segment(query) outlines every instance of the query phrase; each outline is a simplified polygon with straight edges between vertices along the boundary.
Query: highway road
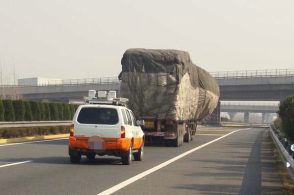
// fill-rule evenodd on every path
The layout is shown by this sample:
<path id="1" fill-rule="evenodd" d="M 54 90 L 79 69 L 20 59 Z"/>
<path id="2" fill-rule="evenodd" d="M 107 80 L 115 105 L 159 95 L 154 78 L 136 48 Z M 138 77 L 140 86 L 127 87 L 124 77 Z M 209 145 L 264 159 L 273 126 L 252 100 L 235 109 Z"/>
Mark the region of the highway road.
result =
<path id="1" fill-rule="evenodd" d="M 0 145 L 0 195 L 7 195 L 22 194 L 37 195 L 62 194 L 81 195 L 112 194 L 123 195 L 138 194 L 142 195 L 183 194 L 196 194 L 213 195 L 226 194 L 257 195 L 261 194 L 274 195 L 282 194 L 282 187 L 281 182 L 275 170 L 275 162 L 270 152 L 268 130 L 264 128 L 224 127 L 202 127 L 197 130 L 197 135 L 191 143 L 185 143 L 181 148 L 165 147 L 158 145 L 145 146 L 145 159 L 141 162 L 134 161 L 130 166 L 122 165 L 120 159 L 115 157 L 97 157 L 93 162 L 83 158 L 82 163 L 75 165 L 70 163 L 67 151 L 67 139 L 50 140 L 18 144 Z"/>

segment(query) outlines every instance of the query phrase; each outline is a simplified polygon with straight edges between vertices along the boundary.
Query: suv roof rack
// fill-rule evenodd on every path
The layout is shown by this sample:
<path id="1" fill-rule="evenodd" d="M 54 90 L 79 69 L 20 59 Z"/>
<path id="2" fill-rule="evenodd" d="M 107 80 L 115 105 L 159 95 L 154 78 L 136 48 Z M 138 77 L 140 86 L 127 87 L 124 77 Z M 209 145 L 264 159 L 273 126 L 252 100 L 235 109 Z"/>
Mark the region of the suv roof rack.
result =
<path id="1" fill-rule="evenodd" d="M 110 98 L 106 99 L 96 98 L 92 98 L 85 101 L 86 104 L 91 104 L 108 105 L 113 105 L 122 106 L 126 107 L 126 102 L 128 102 L 128 99 L 126 98 Z"/>

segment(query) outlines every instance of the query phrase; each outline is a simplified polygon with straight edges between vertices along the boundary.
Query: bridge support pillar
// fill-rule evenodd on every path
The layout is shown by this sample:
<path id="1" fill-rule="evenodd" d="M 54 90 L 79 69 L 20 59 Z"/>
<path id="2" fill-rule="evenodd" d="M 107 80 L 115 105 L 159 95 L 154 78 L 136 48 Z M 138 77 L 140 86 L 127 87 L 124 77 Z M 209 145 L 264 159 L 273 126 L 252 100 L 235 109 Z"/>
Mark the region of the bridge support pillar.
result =
<path id="1" fill-rule="evenodd" d="M 265 123 L 265 119 L 266 113 L 262 113 L 262 118 L 261 123 Z"/>
<path id="2" fill-rule="evenodd" d="M 268 123 L 270 122 L 270 117 L 268 113 L 266 113 L 265 116 L 265 122 Z"/>
<path id="3" fill-rule="evenodd" d="M 236 114 L 236 112 L 228 112 L 229 117 L 230 115 L 230 120 L 233 121 Z"/>
<path id="4" fill-rule="evenodd" d="M 244 114 L 244 122 L 247 123 L 249 122 L 249 113 L 247 112 L 245 113 Z"/>

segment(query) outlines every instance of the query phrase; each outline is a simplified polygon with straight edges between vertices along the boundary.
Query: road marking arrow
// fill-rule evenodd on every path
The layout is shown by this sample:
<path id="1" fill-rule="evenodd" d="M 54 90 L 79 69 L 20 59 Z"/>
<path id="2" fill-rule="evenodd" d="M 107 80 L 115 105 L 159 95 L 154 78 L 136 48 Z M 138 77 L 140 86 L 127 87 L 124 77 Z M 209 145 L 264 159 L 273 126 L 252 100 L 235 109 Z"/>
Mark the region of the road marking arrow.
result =
<path id="1" fill-rule="evenodd" d="M 286 165 L 288 169 L 290 166 L 290 165 L 287 161 Z"/>

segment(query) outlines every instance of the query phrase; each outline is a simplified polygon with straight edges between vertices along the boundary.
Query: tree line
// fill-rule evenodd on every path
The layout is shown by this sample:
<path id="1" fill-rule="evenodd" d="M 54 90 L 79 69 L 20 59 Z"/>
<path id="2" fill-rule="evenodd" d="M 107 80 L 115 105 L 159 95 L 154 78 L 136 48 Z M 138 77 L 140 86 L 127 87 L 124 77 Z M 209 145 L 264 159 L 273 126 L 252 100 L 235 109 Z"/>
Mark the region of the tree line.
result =
<path id="1" fill-rule="evenodd" d="M 283 131 L 286 135 L 286 136 L 292 140 L 294 140 L 294 95 L 290 95 L 284 100 L 280 102 L 279 111 L 278 110 L 279 120 L 278 118 L 275 122 L 275 126 L 279 129 Z"/>
<path id="2" fill-rule="evenodd" d="M 54 103 L 34 101 L 14 100 L 0 100 L 0 121 L 47 121 L 68 120 L 72 120 L 73 117 L 78 105 L 63 103 Z"/>

